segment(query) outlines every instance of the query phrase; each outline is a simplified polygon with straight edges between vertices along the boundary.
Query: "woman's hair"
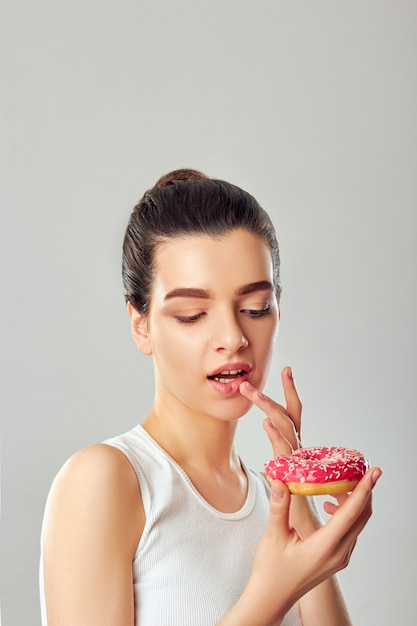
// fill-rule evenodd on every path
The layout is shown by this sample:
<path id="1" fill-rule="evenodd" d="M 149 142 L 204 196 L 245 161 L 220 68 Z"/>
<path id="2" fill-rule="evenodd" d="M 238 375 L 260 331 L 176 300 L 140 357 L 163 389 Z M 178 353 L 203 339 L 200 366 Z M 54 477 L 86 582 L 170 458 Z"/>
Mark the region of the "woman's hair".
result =
<path id="1" fill-rule="evenodd" d="M 250 194 L 236 186 L 225 181 L 209 178 L 197 170 L 181 169 L 169 173 L 159 179 L 152 189 L 148 190 L 132 211 L 124 238 L 123 247 L 122 273 L 126 299 L 143 315 L 147 314 L 153 280 L 155 250 L 158 244 L 176 237 L 193 236 L 207 236 L 220 238 L 234 230 L 243 229 L 263 239 L 270 248 L 273 264 L 273 280 L 278 299 L 280 294 L 279 259 L 279 251 L 274 227 L 268 215 Z"/>

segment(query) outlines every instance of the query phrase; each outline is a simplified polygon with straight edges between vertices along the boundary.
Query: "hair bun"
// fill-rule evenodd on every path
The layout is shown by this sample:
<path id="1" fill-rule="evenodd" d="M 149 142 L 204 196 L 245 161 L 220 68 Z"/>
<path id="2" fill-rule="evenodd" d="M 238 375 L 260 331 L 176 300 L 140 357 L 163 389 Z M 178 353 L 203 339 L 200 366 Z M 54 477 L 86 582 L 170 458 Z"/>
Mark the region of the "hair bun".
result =
<path id="1" fill-rule="evenodd" d="M 154 186 L 154 189 L 159 188 L 166 186 L 173 185 L 177 181 L 188 181 L 206 179 L 210 178 L 198 170 L 184 168 L 169 172 L 158 179 Z"/>

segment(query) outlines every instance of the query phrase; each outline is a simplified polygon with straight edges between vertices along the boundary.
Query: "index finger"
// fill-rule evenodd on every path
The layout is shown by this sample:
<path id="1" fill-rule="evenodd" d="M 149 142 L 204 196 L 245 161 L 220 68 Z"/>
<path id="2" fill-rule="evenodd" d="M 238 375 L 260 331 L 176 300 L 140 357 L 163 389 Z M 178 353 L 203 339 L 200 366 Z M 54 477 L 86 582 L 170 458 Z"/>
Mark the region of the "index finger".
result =
<path id="1" fill-rule="evenodd" d="M 296 388 L 293 373 L 291 367 L 287 366 L 282 371 L 281 376 L 284 393 L 286 404 L 286 412 L 293 422 L 299 436 L 300 436 L 301 422 L 302 404 Z"/>

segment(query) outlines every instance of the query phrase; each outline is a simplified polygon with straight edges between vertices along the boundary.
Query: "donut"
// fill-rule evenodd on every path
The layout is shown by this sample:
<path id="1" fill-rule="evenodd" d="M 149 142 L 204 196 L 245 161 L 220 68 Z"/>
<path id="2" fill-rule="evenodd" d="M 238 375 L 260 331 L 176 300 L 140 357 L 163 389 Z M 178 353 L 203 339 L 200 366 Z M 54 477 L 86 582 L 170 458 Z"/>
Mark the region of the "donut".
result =
<path id="1" fill-rule="evenodd" d="M 357 450 L 340 447 L 313 447 L 296 449 L 291 455 L 280 455 L 265 464 L 265 471 L 268 481 L 278 479 L 285 483 L 292 494 L 305 495 L 339 494 L 348 492 L 353 490 L 357 483 L 370 467 L 369 461 Z"/>

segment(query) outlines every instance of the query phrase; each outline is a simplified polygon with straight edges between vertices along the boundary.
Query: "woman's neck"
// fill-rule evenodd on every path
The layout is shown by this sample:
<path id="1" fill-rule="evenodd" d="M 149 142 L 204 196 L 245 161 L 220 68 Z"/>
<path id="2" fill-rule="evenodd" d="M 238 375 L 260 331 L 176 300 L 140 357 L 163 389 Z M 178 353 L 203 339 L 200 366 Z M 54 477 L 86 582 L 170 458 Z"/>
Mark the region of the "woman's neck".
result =
<path id="1" fill-rule="evenodd" d="M 248 487 L 247 478 L 233 444 L 237 421 L 229 422 L 206 416 L 176 415 L 172 410 L 169 416 L 155 404 L 142 424 L 142 426 L 185 472 L 195 487 L 206 501 L 220 512 L 231 513 L 240 510 L 246 500 Z"/>
<path id="2" fill-rule="evenodd" d="M 234 439 L 237 421 L 227 421 L 216 419 L 210 416 L 195 414 L 188 410 L 177 407 L 171 407 L 168 411 L 161 402 L 156 401 L 142 424 L 144 428 L 167 453 L 181 466 L 197 464 L 205 467 L 209 470 L 228 473 L 236 470 L 236 465 L 240 466 L 234 447 Z"/>

